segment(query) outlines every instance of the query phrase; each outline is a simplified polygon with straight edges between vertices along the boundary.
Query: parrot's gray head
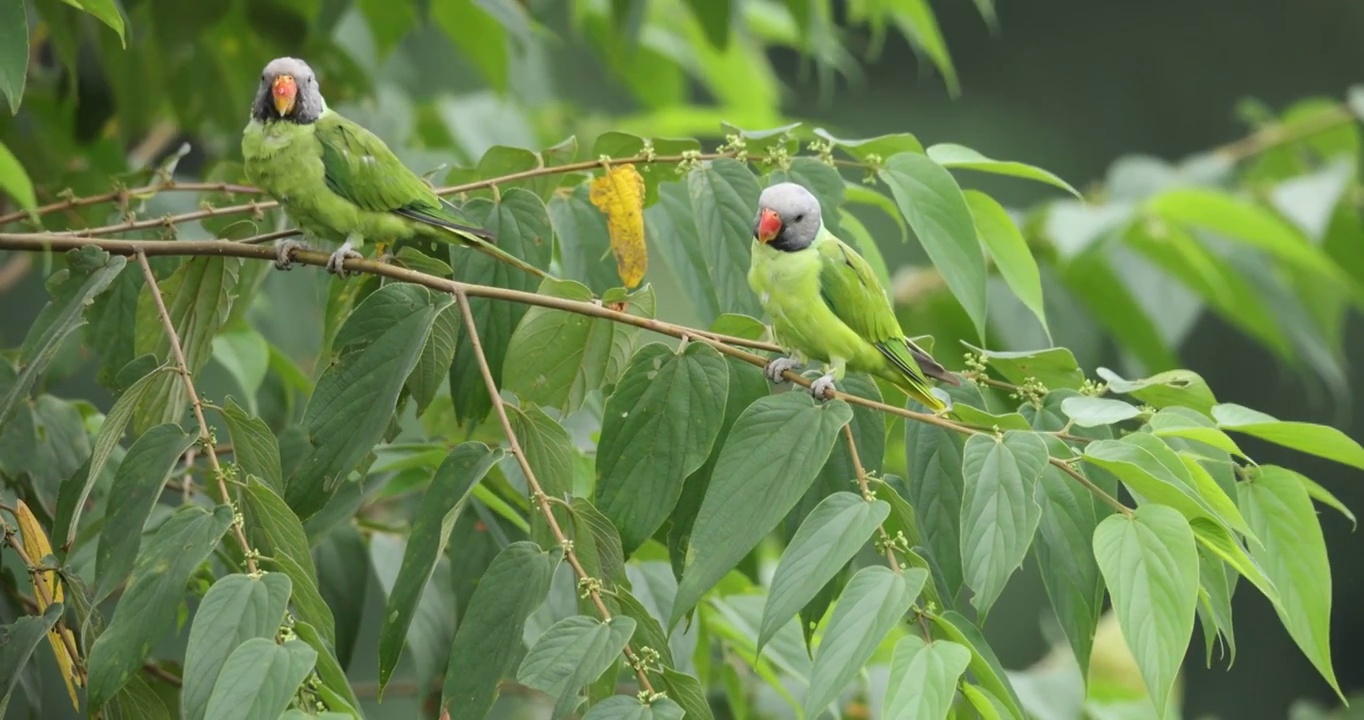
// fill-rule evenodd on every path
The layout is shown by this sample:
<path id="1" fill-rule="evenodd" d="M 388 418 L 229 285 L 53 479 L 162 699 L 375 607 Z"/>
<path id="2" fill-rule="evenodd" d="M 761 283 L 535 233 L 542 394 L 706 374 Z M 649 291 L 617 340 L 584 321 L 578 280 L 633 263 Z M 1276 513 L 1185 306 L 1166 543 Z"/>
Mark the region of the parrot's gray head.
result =
<path id="1" fill-rule="evenodd" d="M 805 188 L 795 183 L 785 182 L 772 185 L 765 189 L 760 196 L 754 226 L 754 237 L 760 242 L 783 252 L 793 252 L 805 249 L 813 243 L 822 226 L 821 208 L 817 198 Z"/>
<path id="2" fill-rule="evenodd" d="M 261 122 L 286 121 L 302 124 L 314 123 L 326 108 L 315 73 L 305 61 L 291 57 L 281 57 L 273 60 L 266 65 L 261 76 L 257 94 L 253 103 L 252 117 Z"/>

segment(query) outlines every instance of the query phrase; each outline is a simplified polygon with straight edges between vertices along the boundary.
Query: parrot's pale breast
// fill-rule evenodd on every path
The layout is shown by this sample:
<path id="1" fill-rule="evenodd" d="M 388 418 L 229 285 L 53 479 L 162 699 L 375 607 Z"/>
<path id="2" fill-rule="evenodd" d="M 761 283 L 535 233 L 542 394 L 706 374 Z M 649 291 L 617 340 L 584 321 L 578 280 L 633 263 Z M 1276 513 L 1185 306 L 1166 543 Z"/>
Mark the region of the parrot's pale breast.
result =
<path id="1" fill-rule="evenodd" d="M 413 224 L 396 215 L 365 210 L 332 191 L 326 182 L 320 144 L 315 136 L 315 125 L 286 122 L 263 124 L 253 120 L 244 130 L 242 146 L 245 172 L 249 181 L 277 198 L 289 216 L 311 234 L 321 238 L 340 240 L 353 235 L 372 240 L 404 240 L 414 236 Z"/>

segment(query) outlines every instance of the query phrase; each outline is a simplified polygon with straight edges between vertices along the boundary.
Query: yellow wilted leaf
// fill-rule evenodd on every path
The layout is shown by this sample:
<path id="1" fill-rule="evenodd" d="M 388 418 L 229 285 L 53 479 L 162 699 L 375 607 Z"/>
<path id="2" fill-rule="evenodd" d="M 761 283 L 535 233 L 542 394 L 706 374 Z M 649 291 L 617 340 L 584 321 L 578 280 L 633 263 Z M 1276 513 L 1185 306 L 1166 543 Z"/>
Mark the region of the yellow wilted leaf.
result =
<path id="1" fill-rule="evenodd" d="M 605 173 L 591 182 L 589 198 L 593 205 L 607 216 L 611 247 L 617 262 L 618 275 L 627 288 L 634 288 L 643 280 L 647 267 L 647 251 L 645 239 L 643 208 L 644 194 L 644 181 L 633 164 L 623 164 L 607 169 Z"/>
<path id="2" fill-rule="evenodd" d="M 41 563 L 43 558 L 53 553 L 48 537 L 24 500 L 18 500 L 16 511 L 22 545 L 29 560 L 35 563 Z M 79 702 L 76 687 L 82 683 L 64 637 L 72 641 L 70 647 L 75 647 L 73 634 L 60 621 L 47 633 L 75 709 L 79 711 Z M 55 570 L 47 570 L 30 574 L 39 615 L 43 613 L 49 605 L 48 598 L 53 603 L 61 603 L 64 598 L 62 585 Z"/>

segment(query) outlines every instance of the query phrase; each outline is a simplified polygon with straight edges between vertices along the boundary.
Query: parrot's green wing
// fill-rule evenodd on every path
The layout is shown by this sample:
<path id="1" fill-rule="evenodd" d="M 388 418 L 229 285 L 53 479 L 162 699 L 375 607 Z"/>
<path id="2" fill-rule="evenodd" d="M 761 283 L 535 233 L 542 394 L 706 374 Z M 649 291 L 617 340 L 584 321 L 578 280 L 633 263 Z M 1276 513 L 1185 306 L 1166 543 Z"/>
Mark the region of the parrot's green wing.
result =
<path id="1" fill-rule="evenodd" d="M 485 239 L 492 239 L 486 231 L 466 225 L 453 207 L 446 203 L 420 178 L 403 164 L 381 139 L 366 129 L 334 112 L 326 112 L 316 123 L 315 135 L 321 146 L 326 183 L 332 191 L 365 210 L 396 213 L 420 222 L 436 225 Z"/>
<path id="2" fill-rule="evenodd" d="M 912 387 L 927 394 L 926 375 L 956 384 L 956 380 L 926 352 L 905 337 L 887 297 L 869 264 L 855 251 L 830 234 L 817 248 L 821 259 L 820 284 L 822 299 L 838 318 L 861 337 L 874 345 L 907 380 Z"/>

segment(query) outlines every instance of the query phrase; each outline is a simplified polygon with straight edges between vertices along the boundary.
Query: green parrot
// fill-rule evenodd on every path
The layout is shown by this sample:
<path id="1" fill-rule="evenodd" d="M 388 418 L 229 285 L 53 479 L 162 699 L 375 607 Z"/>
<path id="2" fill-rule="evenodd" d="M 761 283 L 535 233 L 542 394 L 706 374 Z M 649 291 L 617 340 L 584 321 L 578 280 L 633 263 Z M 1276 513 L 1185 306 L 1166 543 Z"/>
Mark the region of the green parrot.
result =
<path id="1" fill-rule="evenodd" d="M 781 382 L 784 371 L 804 366 L 810 358 L 824 362 L 824 375 L 813 382 L 811 392 L 819 400 L 843 378 L 846 370 L 869 373 L 888 381 L 936 413 L 947 409 L 945 402 L 930 391 L 928 376 L 956 386 L 959 381 L 903 334 L 885 291 L 865 259 L 823 227 L 819 201 L 805 187 L 789 182 L 771 185 L 762 192 L 756 217 L 748 281 L 772 321 L 775 338 L 791 355 L 772 360 L 764 370 L 770 381 Z"/>
<path id="2" fill-rule="evenodd" d="M 491 245 L 492 234 L 468 224 L 453 205 L 443 200 L 421 178 L 405 167 L 383 141 L 369 131 L 328 108 L 312 69 L 302 60 L 286 57 L 273 60 L 265 66 L 242 140 L 245 173 L 249 181 L 269 193 L 303 229 L 306 236 L 317 238 L 344 238 L 343 245 L 330 256 L 326 269 L 344 276 L 345 259 L 362 257 L 355 249 L 368 239 L 390 243 L 416 238 L 468 245 L 537 276 L 549 277 L 546 272 Z M 291 252 L 303 244 L 288 239 L 277 246 L 277 268 L 289 270 Z"/>

